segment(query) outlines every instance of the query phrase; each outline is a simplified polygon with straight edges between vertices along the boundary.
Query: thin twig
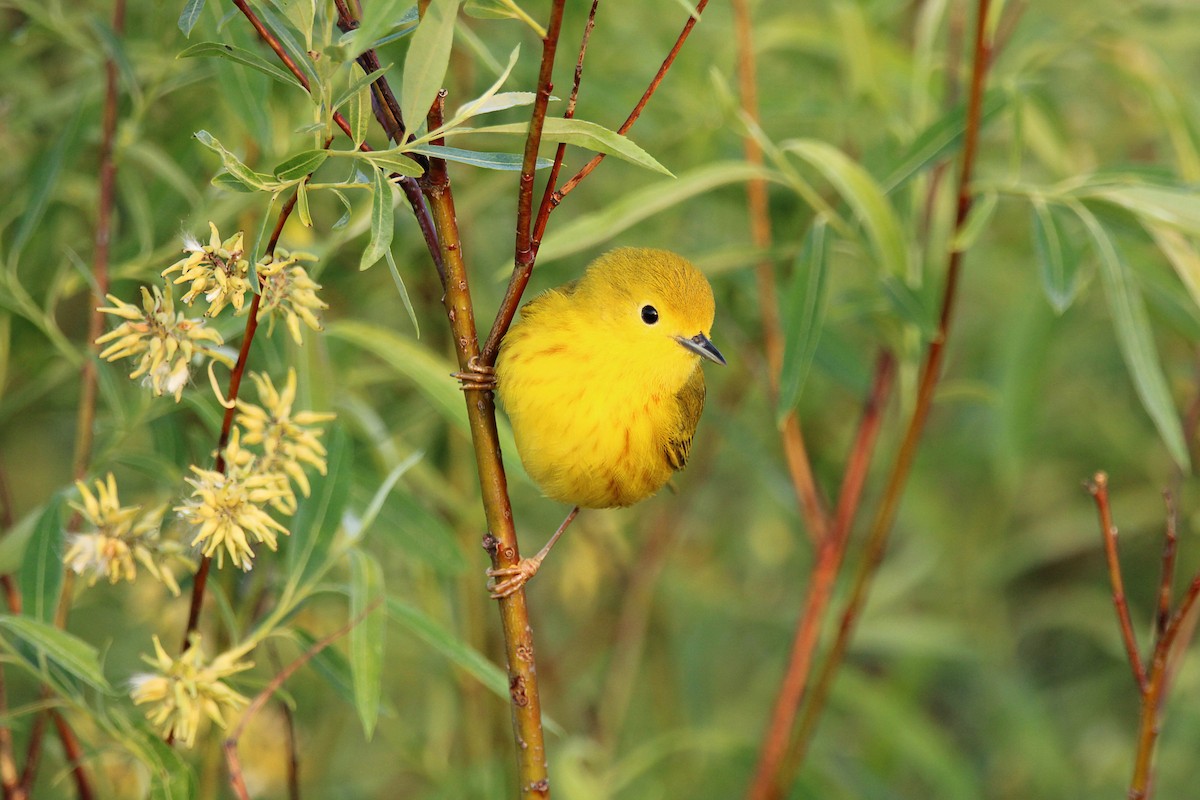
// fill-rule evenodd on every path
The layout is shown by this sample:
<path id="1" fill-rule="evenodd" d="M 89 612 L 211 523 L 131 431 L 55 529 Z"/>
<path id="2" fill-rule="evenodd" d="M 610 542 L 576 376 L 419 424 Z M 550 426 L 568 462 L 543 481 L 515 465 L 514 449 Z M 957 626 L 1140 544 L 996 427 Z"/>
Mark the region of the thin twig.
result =
<path id="1" fill-rule="evenodd" d="M 788 771 L 788 751 L 796 716 L 804 697 L 815 650 L 849 540 L 854 515 L 859 503 L 895 374 L 895 361 L 889 352 L 878 359 L 874 378 L 846 469 L 835 521 L 828 534 L 820 543 L 803 610 L 798 621 L 788 664 L 764 739 L 755 780 L 749 793 L 749 797 L 772 797 L 771 784 L 775 774 Z"/>
<path id="2" fill-rule="evenodd" d="M 780 797 L 803 762 L 809 740 L 822 711 L 834 678 L 849 646 L 858 617 L 886 548 L 908 477 L 931 409 L 945 354 L 945 350 L 957 297 L 964 252 L 953 248 L 948 255 L 947 272 L 937 330 L 927 352 L 920 376 L 914 407 L 864 547 L 865 553 L 853 580 L 850 596 L 841 615 L 838 633 L 830 652 L 822 665 L 801 717 L 786 762 L 772 765 L 760 762 L 750 796 L 758 800 Z M 961 165 L 958 178 L 955 230 L 961 230 L 972 205 L 971 180 L 978 150 L 983 92 L 991 59 L 991 47 L 986 35 L 986 24 L 990 0 L 977 0 L 973 62 Z"/>
<path id="3" fill-rule="evenodd" d="M 527 265 L 515 267 L 505 294 L 477 363 L 487 366 L 494 364 L 502 338 L 513 320 L 534 266 L 531 260 Z M 675 43 L 633 110 L 617 132 L 625 135 L 633 125 L 667 73 L 707 4 L 709 0 L 700 0 L 694 14 L 689 17 Z M 533 250 L 535 256 L 545 230 L 549 216 L 567 194 L 598 166 L 604 155 L 598 153 L 560 189 L 553 192 L 549 203 L 543 203 L 534 224 L 532 236 Z"/>
<path id="4" fill-rule="evenodd" d="M 341 628 L 329 634 L 315 643 L 299 657 L 280 670 L 247 707 L 233 732 L 225 739 L 224 748 L 233 789 L 242 800 L 249 800 L 249 795 L 244 781 L 240 760 L 237 753 L 238 744 L 252 718 L 299 668 L 303 666 L 332 643 L 348 633 L 359 624 L 383 602 L 382 598 L 373 602 L 358 615 Z"/>
<path id="5" fill-rule="evenodd" d="M 1112 590 L 1112 596 L 1120 627 L 1123 642 L 1135 682 L 1143 695 L 1147 690 L 1147 679 L 1145 669 L 1138 651 L 1123 584 L 1117 546 L 1118 532 L 1112 518 L 1108 496 L 1108 479 L 1106 473 L 1098 472 L 1087 485 L 1087 489 L 1094 499 L 1097 507 L 1104 540 L 1105 554 Z"/>
<path id="6" fill-rule="evenodd" d="M 1164 490 L 1163 495 L 1166 511 L 1166 524 L 1163 549 L 1161 559 L 1162 563 L 1158 596 L 1158 604 L 1155 621 L 1155 644 L 1163 637 L 1170 619 L 1170 608 L 1178 540 L 1177 533 L 1178 514 L 1172 494 L 1169 490 Z"/>

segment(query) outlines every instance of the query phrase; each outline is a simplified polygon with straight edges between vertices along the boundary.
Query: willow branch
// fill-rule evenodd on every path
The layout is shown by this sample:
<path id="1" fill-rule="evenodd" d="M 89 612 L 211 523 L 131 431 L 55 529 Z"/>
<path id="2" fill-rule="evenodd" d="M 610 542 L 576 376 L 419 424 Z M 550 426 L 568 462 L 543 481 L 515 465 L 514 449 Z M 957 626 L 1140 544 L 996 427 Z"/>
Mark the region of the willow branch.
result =
<path id="1" fill-rule="evenodd" d="M 524 588 L 498 601 L 504 641 L 514 735 L 516 743 L 520 797 L 550 797 L 534 648 Z M 421 183 L 437 229 L 445 271 L 443 300 L 460 369 L 465 370 L 478 359 L 479 348 L 467 270 L 464 261 L 453 196 L 445 161 L 434 157 Z M 496 424 L 494 397 L 491 391 L 466 388 L 464 394 L 488 530 L 483 543 L 495 569 L 517 565 L 520 557 Z M 430 130 L 441 124 L 444 91 L 429 114 Z"/>
<path id="2" fill-rule="evenodd" d="M 864 557 L 855 574 L 849 598 L 840 618 L 839 629 L 830 653 L 822 665 L 784 762 L 774 766 L 760 763 L 751 798 L 778 798 L 792 781 L 803 760 L 813 730 L 822 711 L 834 678 L 844 658 L 862 607 L 886 548 L 908 477 L 932 406 L 935 390 L 940 377 L 960 280 L 964 251 L 953 248 L 949 253 L 938 326 L 923 363 L 913 410 L 887 481 L 865 545 Z M 985 33 L 990 0 L 977 0 L 972 70 L 961 164 L 958 177 L 955 230 L 961 230 L 972 205 L 971 180 L 977 156 L 981 119 L 982 98 L 991 57 L 990 43 Z"/>

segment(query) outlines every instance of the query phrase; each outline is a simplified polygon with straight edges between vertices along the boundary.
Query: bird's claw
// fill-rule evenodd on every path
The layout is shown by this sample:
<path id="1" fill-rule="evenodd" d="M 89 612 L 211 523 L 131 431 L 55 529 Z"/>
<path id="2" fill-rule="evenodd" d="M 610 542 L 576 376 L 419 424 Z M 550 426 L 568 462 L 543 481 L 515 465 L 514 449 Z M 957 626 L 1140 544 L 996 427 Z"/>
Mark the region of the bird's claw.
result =
<path id="1" fill-rule="evenodd" d="M 478 356 L 473 356 L 469 359 L 465 369 L 451 374 L 460 384 L 460 391 L 494 391 L 497 386 L 494 367 L 484 365 L 479 363 Z"/>
<path id="2" fill-rule="evenodd" d="M 488 587 L 491 599 L 502 599 L 512 595 L 523 587 L 537 572 L 540 567 L 541 558 L 522 558 L 517 564 L 507 567 L 488 569 L 485 574 L 492 579 L 503 579 L 489 581 Z"/>

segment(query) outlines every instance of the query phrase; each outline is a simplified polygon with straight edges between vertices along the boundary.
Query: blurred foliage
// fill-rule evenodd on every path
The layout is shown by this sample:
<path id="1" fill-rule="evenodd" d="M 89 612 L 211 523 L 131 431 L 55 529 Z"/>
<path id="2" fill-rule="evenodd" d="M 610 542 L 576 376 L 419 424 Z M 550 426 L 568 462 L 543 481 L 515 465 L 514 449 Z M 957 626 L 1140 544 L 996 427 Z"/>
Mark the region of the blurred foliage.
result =
<path id="1" fill-rule="evenodd" d="M 1117 631 L 1094 508 L 1079 483 L 1099 468 L 1110 472 L 1133 619 L 1146 646 L 1163 528 L 1162 487 L 1179 491 L 1181 581 L 1200 565 L 1194 518 L 1200 504 L 1179 419 L 1198 394 L 1200 179 L 1200 9 L 1180 1 L 1001 4 L 969 238 L 946 372 L 886 560 L 792 798 L 1085 798 L 1121 796 L 1132 766 L 1138 701 Z M 553 215 L 529 292 L 574 278 L 588 260 L 615 243 L 667 247 L 690 257 L 711 276 L 719 307 L 714 337 L 731 366 L 709 372 L 709 400 L 689 468 L 660 496 L 627 510 L 583 513 L 529 589 L 554 794 L 566 798 L 736 797 L 744 792 L 783 667 L 813 554 L 790 488 L 766 381 L 746 198 L 731 9 L 714 3 L 629 137 L 674 175 L 671 179 L 611 157 Z M 436 273 L 406 205 L 398 204 L 388 264 L 360 272 L 364 251 L 381 244 L 365 177 L 340 200 L 332 189 L 308 192 L 310 228 L 293 215 L 280 244 L 316 255 L 326 331 L 296 346 L 283 326 L 255 340 L 251 370 L 299 374 L 299 407 L 338 413 L 326 432 L 330 463 L 274 553 L 261 549 L 253 572 L 213 571 L 203 636 L 227 646 L 263 630 L 250 670 L 228 680 L 250 697 L 307 647 L 386 593 L 387 611 L 301 669 L 242 737 L 241 753 L 253 797 L 286 797 L 282 730 L 294 720 L 305 797 L 499 798 L 513 792 L 513 745 L 495 614 L 484 590 L 483 518 Z M 128 302 L 178 258 L 184 234 L 206 241 L 208 221 L 259 251 L 280 207 L 267 193 L 233 192 L 208 139 L 264 175 L 314 147 L 315 107 L 298 87 L 228 58 L 177 56 L 197 43 L 218 40 L 278 65 L 233 6 L 209 1 L 184 39 L 177 4 L 131 2 L 124 35 L 112 34 L 108 2 L 1 1 L 0 106 L 0 255 L 0 459 L 7 538 L 0 545 L 0 568 L 22 580 L 59 569 L 47 538 L 74 494 L 71 466 L 89 303 L 105 58 L 114 56 L 122 77 L 111 294 Z M 896 350 L 902 374 L 863 509 L 868 513 L 911 404 L 918 364 L 940 297 L 950 230 L 971 8 L 959 1 L 752 2 L 763 142 L 768 151 L 776 275 L 785 311 L 814 260 L 798 257 L 817 212 L 829 223 L 819 324 L 789 320 L 791 385 L 821 487 L 834 496 L 877 348 Z M 125 691 L 157 634 L 176 653 L 188 597 L 173 598 L 143 574 L 136 583 L 76 585 L 66 636 L 31 618 L 0 619 L 11 726 L 20 755 L 46 682 L 83 741 L 101 796 L 227 796 L 219 733 L 210 729 L 193 751 L 165 749 Z M 127 365 L 102 363 L 91 480 L 115 473 L 126 504 L 181 504 L 189 465 L 209 466 L 222 412 L 197 369 L 180 405 L 127 380 Z M 685 15 L 681 3 L 600 5 L 576 116 L 615 130 L 672 44 Z M 450 164 L 480 328 L 491 322 L 511 265 L 517 173 Z M 517 45 L 522 48 L 503 92 L 534 89 L 539 45 L 527 24 L 483 13 L 508 4 L 471 2 L 458 20 L 445 83 L 451 110 L 493 86 Z M 1192 794 L 1200 675 L 1185 661 L 1171 689 L 1156 762 L 1159 797 Z M 541 497 L 506 451 L 514 509 L 526 549 L 536 549 L 566 512 Z M 399 90 L 414 18 L 404 3 L 382 4 L 380 61 Z M 565 99 L 588 3 L 568 3 L 554 92 Z M 63 760 L 52 739 L 34 796 L 64 796 Z M 496 134 L 458 137 L 451 145 L 488 152 L 520 152 L 520 138 Z M 305 3 L 251 2 L 277 23 Z M 489 115 L 487 125 L 524 122 L 529 111 L 516 105 Z M 235 348 L 243 321 L 227 317 L 212 323 Z M 365 141 L 385 150 L 384 133 L 371 121 Z M 192 539 L 169 513 L 163 535 Z M 570 147 L 567 175 L 591 155 Z M 521 6 L 542 21 L 548 2 Z M 328 183 L 358 180 L 344 167 Z"/>

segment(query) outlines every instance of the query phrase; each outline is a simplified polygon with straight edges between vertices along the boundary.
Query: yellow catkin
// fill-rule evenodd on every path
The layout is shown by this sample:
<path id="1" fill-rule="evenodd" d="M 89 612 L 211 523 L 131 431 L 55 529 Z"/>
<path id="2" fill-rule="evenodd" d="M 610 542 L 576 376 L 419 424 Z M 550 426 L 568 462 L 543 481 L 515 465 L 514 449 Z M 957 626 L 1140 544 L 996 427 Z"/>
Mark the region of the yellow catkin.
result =
<path id="1" fill-rule="evenodd" d="M 498 394 L 511 421 L 518 451 L 526 470 L 549 498 L 587 508 L 629 506 L 656 493 L 686 462 L 703 405 L 705 389 L 701 358 L 726 363 L 709 339 L 714 316 L 714 299 L 707 279 L 684 258 L 662 249 L 620 248 L 595 259 L 580 280 L 546 292 L 524 305 L 520 319 L 505 336 L 495 367 Z"/>

